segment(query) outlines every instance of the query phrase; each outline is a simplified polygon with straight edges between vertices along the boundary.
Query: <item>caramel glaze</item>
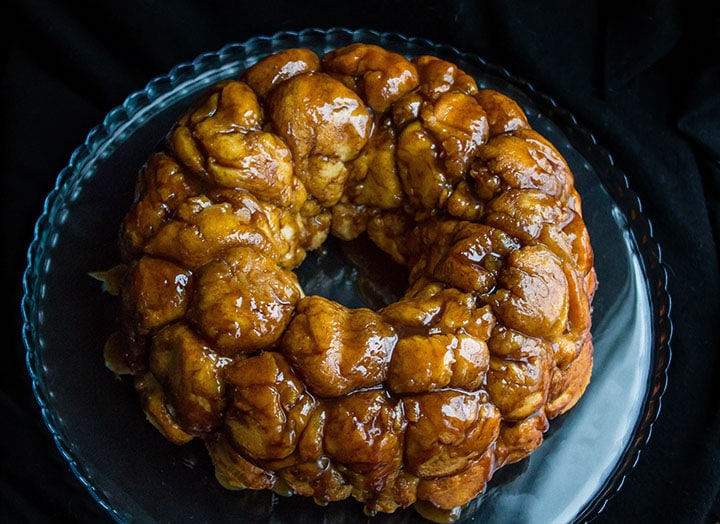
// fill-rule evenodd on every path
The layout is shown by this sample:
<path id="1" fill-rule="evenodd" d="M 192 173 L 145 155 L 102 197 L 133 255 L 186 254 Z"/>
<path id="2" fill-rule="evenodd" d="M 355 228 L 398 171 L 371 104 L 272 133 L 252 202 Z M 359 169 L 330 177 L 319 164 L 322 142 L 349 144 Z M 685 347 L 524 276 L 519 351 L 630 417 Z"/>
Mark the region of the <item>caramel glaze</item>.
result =
<path id="1" fill-rule="evenodd" d="M 496 469 L 525 457 L 541 444 L 549 420 L 570 409 L 583 394 L 592 372 L 591 303 L 596 286 L 592 251 L 572 173 L 558 150 L 531 127 L 517 103 L 497 91 L 482 89 L 454 64 L 429 55 L 407 58 L 373 45 L 355 44 L 319 57 L 308 49 L 291 49 L 265 58 L 236 78 L 223 81 L 209 89 L 181 118 L 139 173 L 135 199 L 122 224 L 120 238 L 124 273 L 119 286 L 123 314 L 120 328 L 108 343 L 108 366 L 131 375 L 148 419 L 173 443 L 204 440 L 220 483 L 229 489 L 268 489 L 311 497 L 323 504 L 351 497 L 363 502 L 368 513 L 391 512 L 418 502 L 418 511 L 435 520 L 451 520 L 461 507 L 480 493 Z M 331 234 L 345 241 L 366 236 L 408 270 L 409 284 L 403 298 L 377 310 L 351 309 L 319 296 L 305 296 L 292 270 Z"/>

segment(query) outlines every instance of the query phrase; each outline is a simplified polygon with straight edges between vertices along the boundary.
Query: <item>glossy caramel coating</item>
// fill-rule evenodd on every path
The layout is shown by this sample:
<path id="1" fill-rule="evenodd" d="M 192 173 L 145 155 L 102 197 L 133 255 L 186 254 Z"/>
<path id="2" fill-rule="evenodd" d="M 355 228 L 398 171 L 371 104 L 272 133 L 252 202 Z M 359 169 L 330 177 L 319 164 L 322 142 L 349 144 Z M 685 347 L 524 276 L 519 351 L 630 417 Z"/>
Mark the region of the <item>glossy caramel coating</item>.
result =
<path id="1" fill-rule="evenodd" d="M 482 88 L 456 65 L 433 56 L 405 57 L 375 45 L 354 44 L 320 56 L 308 49 L 291 49 L 263 58 L 238 77 L 214 84 L 189 107 L 139 173 L 134 201 L 120 227 L 121 269 L 107 273 L 123 278 L 116 286 L 123 307 L 120 328 L 106 346 L 115 371 L 130 373 L 148 419 L 173 443 L 203 439 L 220 483 L 228 489 L 267 489 L 310 497 L 323 504 L 354 497 L 370 512 L 390 512 L 415 504 L 423 515 L 449 515 L 481 493 L 497 468 L 525 457 L 540 445 L 551 419 L 569 410 L 582 397 L 592 373 L 591 304 L 596 285 L 592 250 L 572 172 L 559 151 L 532 127 L 518 103 L 497 91 Z M 366 236 L 408 271 L 407 291 L 401 299 L 378 310 L 349 308 L 319 296 L 305 296 L 292 270 L 331 234 L 343 240 Z"/>
<path id="2" fill-rule="evenodd" d="M 385 382 L 389 362 L 397 341 L 395 330 L 376 313 L 368 309 L 350 309 L 319 296 L 309 296 L 302 299 L 297 305 L 294 316 L 283 337 L 281 349 L 302 377 L 310 392 L 319 397 L 328 398 L 343 396 L 355 390 L 377 386 Z"/>

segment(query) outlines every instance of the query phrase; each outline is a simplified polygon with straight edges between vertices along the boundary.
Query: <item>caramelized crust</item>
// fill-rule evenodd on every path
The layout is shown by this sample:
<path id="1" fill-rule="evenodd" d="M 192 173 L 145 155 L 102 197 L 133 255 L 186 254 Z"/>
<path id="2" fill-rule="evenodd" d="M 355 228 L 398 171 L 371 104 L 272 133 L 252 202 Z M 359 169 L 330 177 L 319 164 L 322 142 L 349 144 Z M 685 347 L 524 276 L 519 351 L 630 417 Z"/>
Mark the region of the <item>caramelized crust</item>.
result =
<path id="1" fill-rule="evenodd" d="M 355 390 L 377 386 L 385 381 L 388 370 L 388 364 L 397 339 L 394 329 L 376 313 L 368 309 L 350 309 L 319 296 L 307 296 L 297 304 L 295 315 L 282 340 L 281 350 L 289 359 L 312 393 L 320 397 L 336 397 L 348 394 Z"/>
<path id="2" fill-rule="evenodd" d="M 520 105 L 499 91 L 478 88 L 475 80 L 454 64 L 431 56 L 405 57 L 376 45 L 354 44 L 319 57 L 309 49 L 292 49 L 264 58 L 235 79 L 224 80 L 208 89 L 182 116 L 139 173 L 134 201 L 120 228 L 122 271 L 118 292 L 123 306 L 120 328 L 108 344 L 114 370 L 130 372 L 148 418 L 170 441 L 181 444 L 197 437 L 205 442 L 219 482 L 228 489 L 266 489 L 312 497 L 322 504 L 353 497 L 364 504 L 367 512 L 391 512 L 416 503 L 422 515 L 450 517 L 483 490 L 497 468 L 524 458 L 540 445 L 549 420 L 569 410 L 582 396 L 592 374 L 591 304 L 596 284 L 592 251 L 572 173 L 558 149 L 531 127 Z M 319 296 L 305 296 L 292 270 L 330 234 L 346 240 L 365 235 L 409 272 L 406 296 L 378 310 L 351 309 Z"/>

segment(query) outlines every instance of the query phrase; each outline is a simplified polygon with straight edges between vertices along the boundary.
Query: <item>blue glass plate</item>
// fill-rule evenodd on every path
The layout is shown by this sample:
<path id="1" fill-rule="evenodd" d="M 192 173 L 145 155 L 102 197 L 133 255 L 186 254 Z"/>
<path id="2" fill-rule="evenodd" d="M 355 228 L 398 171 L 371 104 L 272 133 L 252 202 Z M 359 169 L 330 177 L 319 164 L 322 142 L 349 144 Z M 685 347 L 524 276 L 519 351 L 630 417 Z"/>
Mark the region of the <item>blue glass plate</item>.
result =
<path id="1" fill-rule="evenodd" d="M 594 519 L 631 471 L 649 437 L 667 381 L 671 333 L 670 304 L 660 252 L 639 201 L 609 153 L 568 112 L 527 83 L 479 57 L 451 47 L 397 34 L 339 29 L 279 33 L 228 46 L 181 65 L 132 95 L 91 131 L 59 176 L 36 226 L 36 236 L 29 249 L 22 304 L 27 362 L 39 407 L 62 455 L 95 499 L 117 522 L 236 522 L 240 520 L 294 524 L 321 522 L 366 523 L 360 503 L 350 500 L 322 508 L 302 497 L 282 498 L 269 492 L 227 492 L 216 481 L 208 458 L 200 442 L 178 447 L 168 442 L 146 421 L 130 384 L 116 379 L 104 365 L 103 344 L 114 328 L 115 302 L 88 273 L 114 265 L 118 260 L 116 241 L 120 221 L 130 204 L 138 168 L 197 94 L 218 80 L 236 75 L 265 55 L 291 47 L 309 47 L 319 54 L 355 42 L 375 43 L 408 56 L 433 54 L 450 61 L 475 77 L 480 86 L 500 90 L 520 103 L 532 124 L 564 154 L 575 175 L 595 253 L 599 287 L 594 303 L 593 324 L 595 363 L 592 381 L 577 407 L 552 422 L 543 445 L 527 459 L 498 471 L 483 494 L 465 509 L 459 521 L 492 522 L 584 522 Z M 307 292 L 346 294 L 346 301 L 353 301 L 356 274 L 326 252 L 309 260 L 301 269 Z M 375 517 L 378 523 L 424 522 L 413 509 Z"/>

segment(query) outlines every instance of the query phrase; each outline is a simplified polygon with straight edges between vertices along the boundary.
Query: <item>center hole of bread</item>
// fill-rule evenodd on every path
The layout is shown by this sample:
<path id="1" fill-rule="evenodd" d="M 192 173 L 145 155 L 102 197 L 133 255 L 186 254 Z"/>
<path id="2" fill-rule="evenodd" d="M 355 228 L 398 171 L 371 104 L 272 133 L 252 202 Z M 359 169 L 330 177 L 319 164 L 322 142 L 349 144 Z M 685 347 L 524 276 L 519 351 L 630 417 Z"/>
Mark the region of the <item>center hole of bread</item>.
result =
<path id="1" fill-rule="evenodd" d="M 376 310 L 397 301 L 403 296 L 408 284 L 408 271 L 371 242 L 364 234 L 352 241 L 342 241 L 332 236 L 318 249 L 308 253 L 304 261 L 295 271 L 299 281 L 306 295 L 319 295 L 351 308 L 367 307 Z"/>

